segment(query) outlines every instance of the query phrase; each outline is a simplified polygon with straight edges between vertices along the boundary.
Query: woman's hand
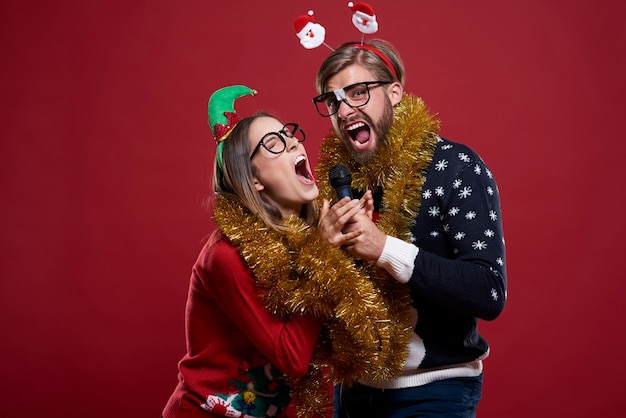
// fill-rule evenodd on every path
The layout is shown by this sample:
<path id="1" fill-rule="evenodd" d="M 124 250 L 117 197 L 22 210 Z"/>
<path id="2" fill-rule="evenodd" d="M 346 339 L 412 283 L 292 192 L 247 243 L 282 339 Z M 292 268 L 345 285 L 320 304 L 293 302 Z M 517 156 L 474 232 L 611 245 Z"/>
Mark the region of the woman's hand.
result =
<path id="1" fill-rule="evenodd" d="M 360 200 L 358 206 L 359 210 L 349 209 L 337 207 L 337 214 L 342 214 L 331 228 L 334 232 L 331 234 L 342 249 L 354 257 L 371 262 L 376 261 L 382 253 L 386 240 L 386 234 L 379 229 L 373 221 L 374 203 L 372 192 L 368 190 Z M 323 213 L 329 213 L 341 202 L 338 202 L 329 210 Z M 330 222 L 333 219 L 331 215 L 325 220 Z M 347 197 L 343 205 L 350 203 Z"/>
<path id="2" fill-rule="evenodd" d="M 368 190 L 360 200 L 350 200 L 347 196 L 331 206 L 329 200 L 324 200 L 320 213 L 318 225 L 319 234 L 323 240 L 336 247 L 339 247 L 351 242 L 364 231 L 360 228 L 351 227 L 350 224 L 356 222 L 361 216 L 371 221 L 374 209 L 374 203 L 371 191 Z"/>
<path id="3" fill-rule="evenodd" d="M 321 239 L 335 247 L 340 247 L 346 242 L 358 236 L 361 231 L 354 230 L 346 234 L 342 232 L 346 225 L 359 213 L 364 213 L 365 209 L 362 206 L 362 200 L 350 200 L 349 197 L 345 197 L 331 206 L 329 201 L 324 199 L 318 223 L 318 229 Z"/>

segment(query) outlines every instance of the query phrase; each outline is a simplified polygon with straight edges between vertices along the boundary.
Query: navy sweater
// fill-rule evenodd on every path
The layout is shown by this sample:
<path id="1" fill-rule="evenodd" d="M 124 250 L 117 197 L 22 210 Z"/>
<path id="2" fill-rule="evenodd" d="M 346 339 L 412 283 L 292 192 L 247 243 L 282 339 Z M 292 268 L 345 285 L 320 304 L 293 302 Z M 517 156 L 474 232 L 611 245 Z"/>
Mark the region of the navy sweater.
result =
<path id="1" fill-rule="evenodd" d="M 422 190 L 421 206 L 413 228 L 411 240 L 419 249 L 415 262 L 412 276 L 408 283 L 410 287 L 418 317 L 415 333 L 422 339 L 423 346 L 419 351 L 424 353 L 417 369 L 443 368 L 474 361 L 483 357 L 488 353 L 489 347 L 485 339 L 478 333 L 477 324 L 479 319 L 491 320 L 496 318 L 504 308 L 506 294 L 505 251 L 498 189 L 493 175 L 479 156 L 467 146 L 439 138 Z M 382 196 L 375 196 L 377 208 Z"/>

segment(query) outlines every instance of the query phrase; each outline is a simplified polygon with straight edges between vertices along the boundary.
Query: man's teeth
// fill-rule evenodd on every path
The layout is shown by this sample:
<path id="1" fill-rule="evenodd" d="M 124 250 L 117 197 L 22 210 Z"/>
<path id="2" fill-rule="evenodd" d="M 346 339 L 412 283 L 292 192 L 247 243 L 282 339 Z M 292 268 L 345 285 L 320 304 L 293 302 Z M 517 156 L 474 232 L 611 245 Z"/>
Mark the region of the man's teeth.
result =
<path id="1" fill-rule="evenodd" d="M 349 131 L 350 131 L 361 128 L 367 125 L 364 124 L 366 123 L 361 122 L 357 122 L 359 123 L 356 123 L 347 127 L 346 130 Z"/>
<path id="2" fill-rule="evenodd" d="M 295 160 L 295 164 L 296 166 L 305 160 L 305 157 L 301 155 L 302 156 L 298 156 Z"/>

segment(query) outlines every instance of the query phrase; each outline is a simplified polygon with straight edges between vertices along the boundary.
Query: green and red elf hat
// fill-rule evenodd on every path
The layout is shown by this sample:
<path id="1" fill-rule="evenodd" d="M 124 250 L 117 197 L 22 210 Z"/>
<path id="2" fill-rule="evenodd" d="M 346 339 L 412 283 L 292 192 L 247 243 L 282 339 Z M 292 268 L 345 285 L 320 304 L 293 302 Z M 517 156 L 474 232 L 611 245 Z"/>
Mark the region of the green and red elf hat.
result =
<path id="1" fill-rule="evenodd" d="M 221 88 L 213 93 L 210 98 L 208 104 L 208 121 L 212 131 L 215 140 L 218 144 L 216 155 L 217 162 L 220 170 L 223 170 L 222 152 L 224 140 L 227 138 L 231 131 L 241 119 L 236 113 L 234 109 L 234 101 L 237 99 L 246 95 L 256 95 L 257 91 L 243 85 L 234 85 Z"/>

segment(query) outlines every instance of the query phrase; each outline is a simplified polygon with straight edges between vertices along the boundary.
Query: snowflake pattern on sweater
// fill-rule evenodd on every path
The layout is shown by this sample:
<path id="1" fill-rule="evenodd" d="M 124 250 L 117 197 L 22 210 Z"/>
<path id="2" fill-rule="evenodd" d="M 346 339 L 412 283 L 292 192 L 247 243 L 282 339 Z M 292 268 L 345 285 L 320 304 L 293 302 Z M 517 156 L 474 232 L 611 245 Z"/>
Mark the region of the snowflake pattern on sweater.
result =
<path id="1" fill-rule="evenodd" d="M 500 250 L 498 241 L 503 239 L 498 222 L 500 218 L 499 209 L 499 203 L 492 202 L 497 196 L 498 190 L 492 173 L 478 155 L 464 146 L 439 138 L 438 143 L 440 152 L 436 153 L 437 161 L 433 160 L 434 171 L 443 175 L 433 176 L 433 182 L 426 181 L 427 188 L 423 189 L 422 196 L 423 201 L 428 207 L 428 216 L 437 217 L 442 221 L 444 234 L 453 236 L 453 250 L 455 254 L 459 254 L 463 248 L 471 246 L 472 250 L 479 251 L 487 250 L 490 242 Z M 496 257 L 492 261 L 500 266 L 504 266 L 504 254 L 496 253 Z M 439 237 L 442 232 L 439 228 L 433 228 L 429 235 L 434 238 Z M 451 178 L 443 173 L 447 170 L 451 171 L 456 169 L 451 183 L 445 184 Z M 485 199 L 476 202 L 481 196 L 491 203 L 486 207 L 482 204 Z"/>
<path id="2" fill-rule="evenodd" d="M 490 346 L 477 332 L 477 319 L 495 319 L 503 309 L 506 297 L 505 251 L 498 189 L 493 174 L 477 153 L 467 146 L 438 137 L 437 146 L 423 186 L 420 211 L 411 232 L 411 240 L 420 250 L 416 259 L 413 274 L 408 284 L 411 288 L 418 319 L 415 331 L 419 339 L 419 368 L 437 368 L 474 361 L 487 355 Z"/>

